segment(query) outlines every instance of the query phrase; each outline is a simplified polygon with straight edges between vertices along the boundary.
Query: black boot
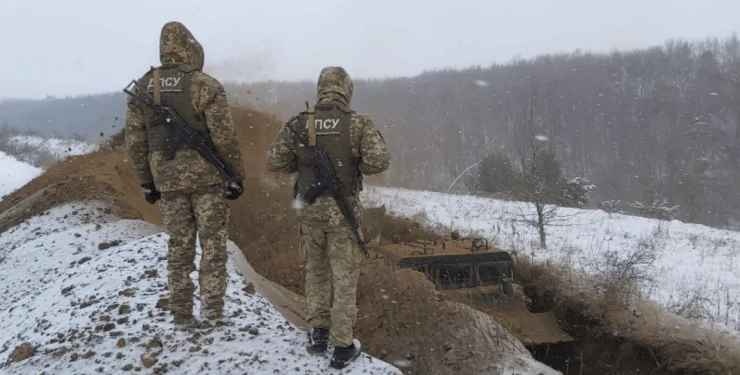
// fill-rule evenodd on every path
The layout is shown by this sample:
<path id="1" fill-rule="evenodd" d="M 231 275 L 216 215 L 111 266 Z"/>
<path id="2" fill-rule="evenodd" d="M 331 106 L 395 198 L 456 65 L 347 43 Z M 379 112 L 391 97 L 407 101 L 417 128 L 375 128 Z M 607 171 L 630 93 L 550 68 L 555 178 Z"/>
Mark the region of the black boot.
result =
<path id="1" fill-rule="evenodd" d="M 346 367 L 353 361 L 359 357 L 361 353 L 361 344 L 358 339 L 353 340 L 353 344 L 345 347 L 335 347 L 334 353 L 330 363 L 330 367 L 337 369 L 342 369 Z"/>
<path id="2" fill-rule="evenodd" d="M 325 328 L 313 328 L 308 332 L 309 344 L 307 347 L 307 351 L 312 354 L 321 354 L 326 352 L 328 344 L 329 334 L 329 330 Z"/>

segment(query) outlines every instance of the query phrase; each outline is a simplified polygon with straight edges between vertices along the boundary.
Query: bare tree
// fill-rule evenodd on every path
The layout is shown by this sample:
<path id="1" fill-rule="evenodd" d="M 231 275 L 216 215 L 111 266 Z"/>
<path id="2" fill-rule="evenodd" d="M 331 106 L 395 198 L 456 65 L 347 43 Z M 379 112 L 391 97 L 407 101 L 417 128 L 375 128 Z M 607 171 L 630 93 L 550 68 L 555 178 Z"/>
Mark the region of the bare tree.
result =
<path id="1" fill-rule="evenodd" d="M 517 193 L 521 200 L 528 202 L 533 208 L 535 213 L 534 220 L 525 220 L 537 228 L 541 248 L 547 249 L 547 233 L 546 228 L 550 223 L 558 218 L 558 204 L 562 194 L 563 180 L 561 168 L 556 158 L 549 137 L 542 133 L 545 121 L 539 109 L 538 103 L 539 99 L 537 89 L 533 79 L 526 114 L 520 117 L 518 132 L 518 141 L 517 148 L 520 156 L 521 180 Z"/>
<path id="2" fill-rule="evenodd" d="M 554 157 L 554 153 L 546 149 L 547 138 L 541 135 L 536 137 L 530 144 L 527 157 L 522 159 L 522 166 L 523 174 L 521 190 L 519 193 L 523 200 L 530 203 L 533 207 L 536 215 L 536 222 L 532 223 L 536 226 L 539 236 L 540 244 L 543 249 L 547 249 L 547 239 L 546 228 L 550 223 L 558 218 L 558 202 L 561 192 L 561 181 L 560 168 Z"/>

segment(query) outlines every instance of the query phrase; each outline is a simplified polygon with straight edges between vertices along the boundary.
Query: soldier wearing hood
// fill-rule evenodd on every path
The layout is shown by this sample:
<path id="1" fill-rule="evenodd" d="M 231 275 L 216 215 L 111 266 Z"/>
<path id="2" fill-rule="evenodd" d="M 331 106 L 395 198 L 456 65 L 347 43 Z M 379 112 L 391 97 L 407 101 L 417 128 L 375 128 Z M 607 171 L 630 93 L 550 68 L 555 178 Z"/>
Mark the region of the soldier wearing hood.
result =
<path id="1" fill-rule="evenodd" d="M 173 108 L 193 128 L 208 136 L 221 158 L 230 165 L 236 174 L 238 182 L 225 183 L 219 172 L 193 149 L 179 143 L 169 128 L 154 116 L 152 111 L 129 100 L 126 122 L 125 135 L 127 149 L 147 201 L 153 204 L 159 200 L 163 223 L 170 237 L 167 259 L 168 263 L 169 308 L 178 324 L 185 324 L 193 321 L 192 311 L 194 286 L 190 278 L 194 265 L 196 238 L 199 238 L 202 249 L 199 279 L 203 315 L 206 319 L 216 320 L 222 317 L 226 284 L 226 248 L 229 214 L 225 199 L 237 199 L 242 192 L 243 167 L 234 127 L 223 87 L 217 80 L 202 72 L 204 60 L 203 49 L 185 26 L 177 22 L 169 22 L 161 29 L 160 52 L 161 66 L 150 70 L 138 82 L 138 87 L 146 88 L 156 101 Z"/>
<path id="2" fill-rule="evenodd" d="M 295 187 L 301 238 L 300 247 L 306 258 L 305 290 L 307 306 L 307 319 L 310 326 L 308 351 L 312 353 L 324 353 L 330 338 L 335 347 L 331 363 L 332 367 L 343 368 L 360 355 L 361 345 L 353 336 L 353 327 L 357 317 L 356 290 L 363 254 L 347 221 L 331 195 L 320 196 L 313 204 L 304 207 L 301 197 L 309 190 L 314 180 L 314 161 L 307 150 L 306 140 L 312 139 L 328 153 L 339 180 L 359 220 L 361 209 L 358 194 L 362 188 L 362 176 L 380 173 L 389 168 L 390 156 L 382 136 L 369 117 L 353 112 L 350 106 L 353 90 L 352 80 L 342 67 L 327 67 L 322 70 L 318 82 L 318 101 L 313 111 L 303 112 L 289 121 L 281 130 L 268 155 L 268 168 L 273 171 L 292 173 L 297 172 Z"/>

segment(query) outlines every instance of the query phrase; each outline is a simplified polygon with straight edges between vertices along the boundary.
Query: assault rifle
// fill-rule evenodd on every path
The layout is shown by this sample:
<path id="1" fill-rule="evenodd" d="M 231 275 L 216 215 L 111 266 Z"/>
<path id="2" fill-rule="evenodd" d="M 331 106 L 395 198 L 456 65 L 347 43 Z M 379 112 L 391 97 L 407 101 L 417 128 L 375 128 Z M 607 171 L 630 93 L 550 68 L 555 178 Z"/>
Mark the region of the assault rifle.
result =
<path id="1" fill-rule="evenodd" d="M 302 198 L 310 205 L 314 203 L 318 197 L 328 193 L 333 198 L 345 219 L 349 225 L 355 240 L 365 255 L 368 256 L 368 250 L 351 205 L 348 201 L 344 185 L 338 177 L 333 163 L 329 155 L 324 148 L 318 145 L 309 146 L 288 123 L 286 126 L 298 140 L 308 150 L 313 161 L 314 180 L 308 190 Z"/>
<path id="2" fill-rule="evenodd" d="M 197 151 L 199 155 L 216 168 L 224 179 L 226 184 L 239 182 L 238 178 L 229 165 L 217 153 L 209 137 L 202 134 L 197 130 L 193 128 L 178 114 L 176 110 L 166 105 L 157 104 L 151 95 L 135 81 L 133 81 L 124 88 L 123 92 L 132 98 L 137 104 L 142 105 L 152 110 L 157 118 L 166 126 L 171 127 L 176 138 L 177 144 L 184 144 Z"/>

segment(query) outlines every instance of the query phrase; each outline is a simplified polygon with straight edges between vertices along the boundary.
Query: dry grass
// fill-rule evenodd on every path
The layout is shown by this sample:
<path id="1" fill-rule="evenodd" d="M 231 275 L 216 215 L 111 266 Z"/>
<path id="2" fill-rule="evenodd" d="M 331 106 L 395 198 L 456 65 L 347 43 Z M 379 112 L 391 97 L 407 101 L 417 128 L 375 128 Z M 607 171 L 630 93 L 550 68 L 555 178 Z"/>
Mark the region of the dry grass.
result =
<path id="1" fill-rule="evenodd" d="M 639 265 L 650 261 L 650 256 L 638 249 L 632 254 L 610 263 L 614 266 L 605 270 L 606 274 L 591 277 L 583 274 L 574 274 L 568 270 L 550 265 L 534 264 L 524 257 L 517 259 L 516 269 L 520 280 L 538 288 L 552 291 L 556 297 L 555 312 L 566 326 L 587 325 L 589 335 L 629 343 L 652 358 L 659 373 L 682 374 L 740 374 L 740 341 L 737 337 L 710 329 L 669 312 L 655 303 L 644 299 L 635 293 L 635 283 L 644 281 L 641 274 L 635 270 Z M 610 280 L 617 281 L 607 289 L 603 288 L 604 283 Z"/>

